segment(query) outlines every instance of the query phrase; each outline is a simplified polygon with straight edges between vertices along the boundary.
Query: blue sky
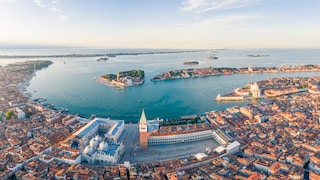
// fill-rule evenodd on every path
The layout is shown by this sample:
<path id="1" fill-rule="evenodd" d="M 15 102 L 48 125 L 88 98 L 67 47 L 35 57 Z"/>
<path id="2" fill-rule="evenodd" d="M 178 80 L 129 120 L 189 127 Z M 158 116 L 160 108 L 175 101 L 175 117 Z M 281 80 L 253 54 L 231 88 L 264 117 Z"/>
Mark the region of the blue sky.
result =
<path id="1" fill-rule="evenodd" d="M 320 0 L 314 0 L 0 0 L 0 46 L 14 45 L 78 46 L 83 47 L 126 48 L 210 48 L 320 48 Z"/>

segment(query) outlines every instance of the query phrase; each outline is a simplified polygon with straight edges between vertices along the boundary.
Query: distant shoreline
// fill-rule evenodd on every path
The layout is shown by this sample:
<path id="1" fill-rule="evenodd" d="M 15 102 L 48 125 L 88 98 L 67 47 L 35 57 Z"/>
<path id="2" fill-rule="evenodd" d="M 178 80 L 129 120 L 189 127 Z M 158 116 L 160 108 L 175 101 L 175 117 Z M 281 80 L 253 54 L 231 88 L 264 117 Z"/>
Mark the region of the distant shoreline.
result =
<path id="1" fill-rule="evenodd" d="M 168 51 L 150 52 L 133 52 L 115 53 L 104 53 L 90 54 L 92 53 L 84 54 L 75 54 L 57 55 L 0 55 L 0 59 L 7 58 L 48 58 L 61 58 L 84 57 L 103 57 L 101 56 L 113 57 L 127 55 L 139 55 L 158 54 L 165 54 L 180 53 L 184 53 L 199 52 L 208 51 L 206 50 L 185 50 L 183 51 Z"/>

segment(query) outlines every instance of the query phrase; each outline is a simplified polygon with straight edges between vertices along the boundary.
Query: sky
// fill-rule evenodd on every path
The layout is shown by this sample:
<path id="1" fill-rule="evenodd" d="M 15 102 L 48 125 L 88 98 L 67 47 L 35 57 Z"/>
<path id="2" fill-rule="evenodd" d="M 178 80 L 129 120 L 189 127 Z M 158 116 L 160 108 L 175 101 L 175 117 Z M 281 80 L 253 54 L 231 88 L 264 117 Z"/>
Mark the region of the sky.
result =
<path id="1" fill-rule="evenodd" d="M 220 48 L 320 48 L 320 0 L 315 0 L 0 0 L 0 46 L 24 45 L 39 46 L 62 46 L 85 47 L 116 48 L 154 48 L 197 49 Z"/>

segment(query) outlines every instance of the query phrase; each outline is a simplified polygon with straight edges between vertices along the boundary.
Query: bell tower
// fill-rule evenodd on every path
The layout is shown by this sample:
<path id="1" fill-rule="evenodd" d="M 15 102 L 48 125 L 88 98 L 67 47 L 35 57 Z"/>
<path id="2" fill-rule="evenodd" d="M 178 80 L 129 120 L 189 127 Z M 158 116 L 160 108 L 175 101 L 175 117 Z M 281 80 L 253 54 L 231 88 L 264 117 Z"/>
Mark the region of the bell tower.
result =
<path id="1" fill-rule="evenodd" d="M 143 149 L 147 149 L 148 147 L 148 138 L 147 125 L 147 121 L 144 111 L 144 109 L 142 109 L 142 113 L 140 118 L 139 125 L 140 142 L 140 148 Z"/>

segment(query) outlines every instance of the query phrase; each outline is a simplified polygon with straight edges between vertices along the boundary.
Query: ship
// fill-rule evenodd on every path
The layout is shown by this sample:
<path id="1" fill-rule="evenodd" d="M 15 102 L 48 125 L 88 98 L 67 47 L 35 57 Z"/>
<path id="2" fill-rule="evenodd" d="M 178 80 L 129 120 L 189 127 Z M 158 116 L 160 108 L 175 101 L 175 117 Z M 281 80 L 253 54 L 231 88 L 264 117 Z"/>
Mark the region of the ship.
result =
<path id="1" fill-rule="evenodd" d="M 207 60 L 218 59 L 218 57 L 214 55 L 209 55 L 204 58 Z"/>
<path id="2" fill-rule="evenodd" d="M 200 63 L 197 61 L 188 61 L 183 63 L 185 65 L 198 65 Z"/>
<path id="3" fill-rule="evenodd" d="M 107 61 L 109 59 L 106 57 L 102 58 L 100 58 L 95 61 L 102 62 Z"/>

